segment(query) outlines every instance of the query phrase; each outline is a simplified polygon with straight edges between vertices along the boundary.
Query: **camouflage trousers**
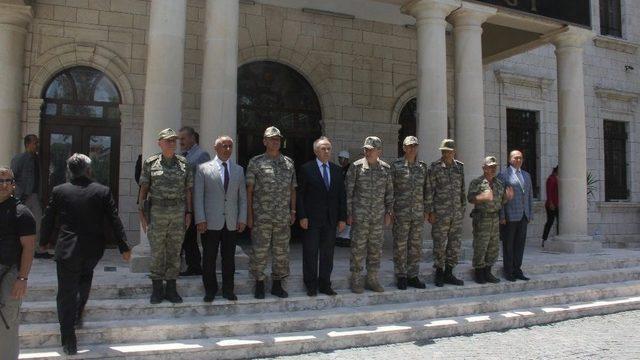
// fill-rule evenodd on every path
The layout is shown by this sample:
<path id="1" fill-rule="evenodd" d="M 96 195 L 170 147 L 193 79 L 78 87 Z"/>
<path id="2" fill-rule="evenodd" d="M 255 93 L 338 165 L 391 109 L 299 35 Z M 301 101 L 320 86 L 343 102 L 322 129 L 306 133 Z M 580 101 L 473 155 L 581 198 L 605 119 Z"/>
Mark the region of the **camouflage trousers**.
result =
<path id="1" fill-rule="evenodd" d="M 179 276 L 181 260 L 180 256 L 183 238 L 185 233 L 184 214 L 184 204 L 182 205 L 158 208 L 152 208 L 150 214 L 150 220 L 147 235 L 149 242 L 151 255 L 150 276 L 151 280 L 175 280 Z"/>
<path id="2" fill-rule="evenodd" d="M 497 212 L 493 214 L 476 214 L 473 218 L 473 262 L 472 264 L 474 268 L 492 267 L 499 255 L 499 216 Z"/>
<path id="3" fill-rule="evenodd" d="M 252 244 L 252 249 L 250 259 L 250 272 L 256 281 L 264 281 L 266 277 L 264 273 L 270 254 L 272 258 L 272 269 L 271 280 L 284 280 L 289 274 L 289 248 L 291 231 L 289 223 L 267 222 L 256 222 L 251 230 Z"/>
<path id="4" fill-rule="evenodd" d="M 350 271 L 354 273 L 360 273 L 363 268 L 363 261 L 366 261 L 366 268 L 368 273 L 377 273 L 379 269 L 383 242 L 383 218 L 372 219 L 360 220 L 352 224 L 351 245 Z"/>
<path id="5" fill-rule="evenodd" d="M 447 265 L 453 268 L 458 264 L 459 256 L 461 246 L 462 216 L 450 216 L 444 217 L 441 215 L 436 215 L 436 222 L 432 226 L 433 249 L 434 267 L 442 269 Z"/>
<path id="6" fill-rule="evenodd" d="M 404 217 L 400 216 L 395 219 L 393 227 L 393 256 L 395 273 L 396 277 L 416 277 L 419 273 L 419 264 L 422 254 L 422 233 L 424 225 L 424 218 L 421 216 L 408 216 Z"/>

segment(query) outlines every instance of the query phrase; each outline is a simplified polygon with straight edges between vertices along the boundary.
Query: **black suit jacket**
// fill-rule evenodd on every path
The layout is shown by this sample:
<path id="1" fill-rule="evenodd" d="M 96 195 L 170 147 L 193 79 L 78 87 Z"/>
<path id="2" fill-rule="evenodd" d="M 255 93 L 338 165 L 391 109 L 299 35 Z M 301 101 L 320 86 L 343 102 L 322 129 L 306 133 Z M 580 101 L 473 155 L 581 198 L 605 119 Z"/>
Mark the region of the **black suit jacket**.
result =
<path id="1" fill-rule="evenodd" d="M 112 232 L 121 253 L 129 250 L 125 232 L 109 188 L 84 177 L 80 177 L 66 183 L 54 187 L 42 221 L 40 241 L 40 245 L 46 245 L 55 229 L 55 224 L 59 224 L 58 236 L 55 251 L 55 260 L 63 260 L 79 256 L 89 258 L 101 258 L 104 252 L 107 233 Z"/>
<path id="2" fill-rule="evenodd" d="M 309 227 L 321 226 L 327 224 L 334 227 L 338 221 L 346 221 L 347 216 L 346 207 L 346 194 L 343 174 L 341 167 L 329 161 L 330 181 L 330 188 L 327 190 L 315 159 L 306 163 L 301 167 L 298 182 L 297 207 L 297 214 L 299 219 L 307 218 L 309 221 Z"/>

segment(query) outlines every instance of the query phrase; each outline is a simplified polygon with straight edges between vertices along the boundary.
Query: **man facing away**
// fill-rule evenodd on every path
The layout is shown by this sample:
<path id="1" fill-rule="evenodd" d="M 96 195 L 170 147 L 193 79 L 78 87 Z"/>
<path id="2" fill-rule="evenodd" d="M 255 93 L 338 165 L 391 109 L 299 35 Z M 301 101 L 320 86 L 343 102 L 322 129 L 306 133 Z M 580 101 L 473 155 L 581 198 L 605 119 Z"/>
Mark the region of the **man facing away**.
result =
<path id="1" fill-rule="evenodd" d="M 318 292 L 331 296 L 337 294 L 331 287 L 331 275 L 332 271 L 336 229 L 341 232 L 346 227 L 346 193 L 341 168 L 330 161 L 332 146 L 330 140 L 325 137 L 321 137 L 313 142 L 314 151 L 316 158 L 304 164 L 300 171 L 297 201 L 297 211 L 301 227 L 304 231 L 303 250 L 303 277 L 308 296 L 316 296 Z"/>
<path id="2" fill-rule="evenodd" d="M 247 212 L 246 186 L 243 168 L 230 160 L 233 150 L 233 139 L 227 135 L 216 138 L 214 148 L 216 155 L 214 159 L 199 166 L 196 173 L 194 187 L 194 208 L 197 231 L 202 234 L 203 256 L 203 282 L 205 289 L 204 302 L 212 302 L 218 290 L 218 283 L 216 273 L 216 261 L 219 247 L 221 256 L 222 276 L 222 296 L 229 300 L 237 300 L 234 289 L 236 233 L 245 231 Z"/>
<path id="3" fill-rule="evenodd" d="M 87 155 L 75 153 L 67 161 L 67 168 L 72 180 L 53 188 L 42 222 L 40 245 L 45 245 L 53 232 L 56 221 L 60 226 L 55 251 L 55 259 L 57 263 L 58 290 L 57 297 L 57 304 L 63 350 L 67 354 L 72 355 L 77 352 L 77 342 L 74 327 L 81 327 L 83 311 L 88 299 L 92 281 L 94 268 L 103 255 L 106 241 L 105 232 L 112 231 L 124 261 L 129 261 L 131 253 L 117 208 L 108 187 L 92 181 L 91 160 Z"/>

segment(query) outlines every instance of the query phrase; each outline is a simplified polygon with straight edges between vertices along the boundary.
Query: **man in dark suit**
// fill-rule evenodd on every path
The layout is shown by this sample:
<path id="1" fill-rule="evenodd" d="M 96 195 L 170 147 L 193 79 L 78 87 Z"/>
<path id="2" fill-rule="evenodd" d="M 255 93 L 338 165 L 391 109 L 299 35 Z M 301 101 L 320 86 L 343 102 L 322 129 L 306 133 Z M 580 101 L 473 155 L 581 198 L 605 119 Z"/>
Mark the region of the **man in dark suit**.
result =
<path id="1" fill-rule="evenodd" d="M 322 137 L 315 141 L 313 147 L 317 158 L 304 164 L 300 171 L 297 202 L 297 211 L 301 227 L 304 231 L 303 254 L 303 279 L 309 296 L 316 296 L 318 291 L 327 295 L 337 295 L 331 287 L 330 279 L 333 266 L 333 260 L 336 228 L 341 232 L 346 224 L 346 195 L 342 170 L 339 166 L 329 161 L 331 154 L 331 144 L 328 138 Z"/>
<path id="2" fill-rule="evenodd" d="M 498 177 L 506 186 L 513 189 L 513 197 L 500 210 L 501 235 L 503 254 L 503 269 L 506 280 L 513 282 L 517 279 L 528 281 L 530 279 L 525 276 L 521 268 L 522 264 L 527 232 L 527 225 L 533 218 L 533 212 L 532 208 L 533 200 L 533 194 L 531 178 L 528 172 L 521 169 L 523 161 L 523 154 L 517 150 L 512 150 L 509 156 L 509 166 L 500 173 Z"/>
<path id="3" fill-rule="evenodd" d="M 131 253 L 127 241 L 123 226 L 109 188 L 91 180 L 91 159 L 84 154 L 73 154 L 67 161 L 67 167 L 72 179 L 68 182 L 53 188 L 42 222 L 40 245 L 45 247 L 53 232 L 56 221 L 60 224 L 55 251 L 55 259 L 57 263 L 58 290 L 57 297 L 58 315 L 64 352 L 70 355 L 77 353 L 77 343 L 74 327 L 82 327 L 82 313 L 88 299 L 91 286 L 94 268 L 104 253 L 106 232 L 111 230 L 124 260 L 129 261 Z"/>

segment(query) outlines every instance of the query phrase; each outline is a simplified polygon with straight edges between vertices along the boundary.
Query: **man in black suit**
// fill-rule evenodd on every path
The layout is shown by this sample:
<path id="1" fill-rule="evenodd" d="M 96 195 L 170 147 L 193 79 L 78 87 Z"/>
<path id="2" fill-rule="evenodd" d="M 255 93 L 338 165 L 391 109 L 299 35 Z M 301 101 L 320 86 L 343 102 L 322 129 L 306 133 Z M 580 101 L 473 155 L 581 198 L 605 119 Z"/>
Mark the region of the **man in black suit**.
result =
<path id="1" fill-rule="evenodd" d="M 71 177 L 70 181 L 53 188 L 42 222 L 40 245 L 44 247 L 54 231 L 56 220 L 59 224 L 55 254 L 58 282 L 57 304 L 63 348 L 65 353 L 71 355 L 77 353 L 77 343 L 74 327 L 82 327 L 82 314 L 89 296 L 93 275 L 93 271 L 97 263 L 104 254 L 106 233 L 111 230 L 124 260 L 128 261 L 132 253 L 128 245 L 125 232 L 109 188 L 91 180 L 91 160 L 88 156 L 75 153 L 67 161 L 67 167 Z"/>
<path id="2" fill-rule="evenodd" d="M 316 296 L 318 291 L 327 295 L 337 295 L 331 287 L 330 279 L 332 271 L 336 228 L 341 232 L 346 224 L 346 195 L 342 170 L 339 166 L 329 161 L 331 154 L 331 144 L 328 138 L 322 137 L 315 141 L 313 147 L 317 158 L 304 164 L 300 170 L 297 203 L 297 211 L 301 227 L 304 231 L 303 250 L 303 279 L 309 296 Z"/>

